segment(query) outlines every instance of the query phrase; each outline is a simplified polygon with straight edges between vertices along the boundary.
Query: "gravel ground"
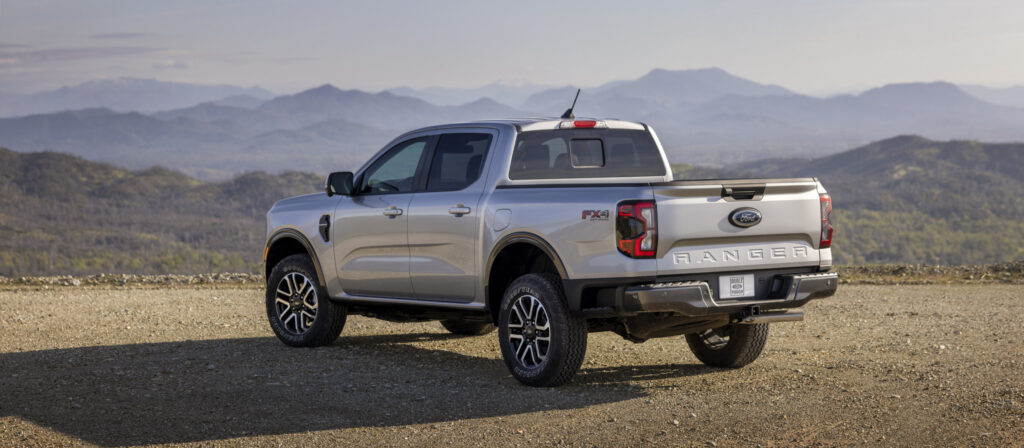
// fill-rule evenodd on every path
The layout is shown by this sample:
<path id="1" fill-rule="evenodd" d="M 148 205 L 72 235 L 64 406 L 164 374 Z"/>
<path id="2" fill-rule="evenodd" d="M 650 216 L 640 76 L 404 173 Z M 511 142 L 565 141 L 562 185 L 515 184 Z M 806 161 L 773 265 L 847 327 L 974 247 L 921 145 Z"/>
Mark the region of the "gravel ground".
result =
<path id="1" fill-rule="evenodd" d="M 692 356 L 681 336 L 634 344 L 609 333 L 592 334 L 584 366 L 572 383 L 556 389 L 523 388 L 504 370 L 495 335 L 466 338 L 448 336 L 437 322 L 401 325 L 354 316 L 335 345 L 315 349 L 290 349 L 274 339 L 264 319 L 260 290 L 251 288 L 139 288 L 57 287 L 41 290 L 0 290 L 0 446 L 180 444 L 210 446 L 499 445 L 699 446 L 918 445 L 1024 446 L 1024 324 L 1024 285 L 884 286 L 845 285 L 836 297 L 808 304 L 805 322 L 773 325 L 768 347 L 757 362 L 740 370 L 707 369 Z"/>

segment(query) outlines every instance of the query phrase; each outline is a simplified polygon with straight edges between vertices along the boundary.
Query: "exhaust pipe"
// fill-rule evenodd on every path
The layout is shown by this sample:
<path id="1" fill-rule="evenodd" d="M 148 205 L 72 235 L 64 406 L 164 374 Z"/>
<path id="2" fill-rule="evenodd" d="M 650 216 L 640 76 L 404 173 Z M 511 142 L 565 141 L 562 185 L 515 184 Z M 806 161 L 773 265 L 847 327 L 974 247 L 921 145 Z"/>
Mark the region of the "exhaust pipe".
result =
<path id="1" fill-rule="evenodd" d="M 768 323 L 789 322 L 802 321 L 804 318 L 804 312 L 799 310 L 795 311 L 789 312 L 774 312 L 763 313 L 757 312 L 746 315 L 738 319 L 736 323 L 741 324 L 755 324 Z"/>

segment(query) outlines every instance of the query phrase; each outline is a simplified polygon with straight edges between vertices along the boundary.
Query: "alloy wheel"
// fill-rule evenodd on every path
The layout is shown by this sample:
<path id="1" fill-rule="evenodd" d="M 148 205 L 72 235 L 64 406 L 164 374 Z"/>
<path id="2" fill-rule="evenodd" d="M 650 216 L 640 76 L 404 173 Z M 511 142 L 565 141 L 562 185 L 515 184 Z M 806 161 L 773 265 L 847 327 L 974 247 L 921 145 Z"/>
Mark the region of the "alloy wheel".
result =
<path id="1" fill-rule="evenodd" d="M 291 272 L 284 276 L 277 286 L 275 298 L 275 308 L 279 319 L 284 329 L 291 333 L 301 335 L 308 331 L 315 321 L 318 308 L 318 300 L 316 290 L 307 277 L 297 272 Z"/>
<path id="2" fill-rule="evenodd" d="M 551 344 L 551 327 L 547 311 L 539 299 L 531 295 L 523 295 L 516 300 L 510 309 L 507 327 L 508 331 L 508 343 L 520 364 L 524 367 L 530 369 L 536 368 L 544 362 L 548 355 Z"/>

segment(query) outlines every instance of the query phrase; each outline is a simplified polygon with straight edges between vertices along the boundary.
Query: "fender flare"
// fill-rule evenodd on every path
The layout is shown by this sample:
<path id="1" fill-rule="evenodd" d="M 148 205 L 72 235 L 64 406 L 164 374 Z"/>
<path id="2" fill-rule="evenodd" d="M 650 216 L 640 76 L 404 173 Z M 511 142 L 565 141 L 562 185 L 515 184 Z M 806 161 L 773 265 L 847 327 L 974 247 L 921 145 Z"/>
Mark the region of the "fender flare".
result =
<path id="1" fill-rule="evenodd" d="M 554 265 L 560 278 L 564 280 L 568 278 L 568 276 L 563 263 L 552 245 L 538 235 L 526 232 L 514 232 L 503 237 L 496 242 L 491 251 L 486 264 L 485 279 L 483 284 L 485 296 L 489 287 L 491 271 L 496 258 L 501 251 L 510 245 L 518 243 L 524 243 L 531 244 L 545 253 Z"/>
<path id="2" fill-rule="evenodd" d="M 299 242 L 304 248 L 307 253 L 310 257 L 314 265 L 318 282 L 320 286 L 326 290 L 326 283 L 317 254 L 306 236 L 296 229 L 285 228 L 274 232 L 268 240 L 266 246 L 265 253 L 268 253 L 270 248 L 278 241 L 287 238 L 293 239 Z M 264 258 L 264 270 L 265 282 L 269 280 L 269 273 L 266 264 L 266 258 Z"/>

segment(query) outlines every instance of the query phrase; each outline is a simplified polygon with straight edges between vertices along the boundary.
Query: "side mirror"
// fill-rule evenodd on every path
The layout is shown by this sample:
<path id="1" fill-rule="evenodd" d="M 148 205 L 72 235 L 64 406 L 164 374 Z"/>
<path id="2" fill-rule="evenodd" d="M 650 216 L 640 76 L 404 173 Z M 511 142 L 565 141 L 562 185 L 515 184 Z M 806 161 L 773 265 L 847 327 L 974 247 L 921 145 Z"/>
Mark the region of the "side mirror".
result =
<path id="1" fill-rule="evenodd" d="M 353 194 L 353 182 L 354 174 L 351 172 L 333 172 L 328 175 L 325 184 L 325 191 L 327 196 L 340 195 L 348 196 Z"/>

